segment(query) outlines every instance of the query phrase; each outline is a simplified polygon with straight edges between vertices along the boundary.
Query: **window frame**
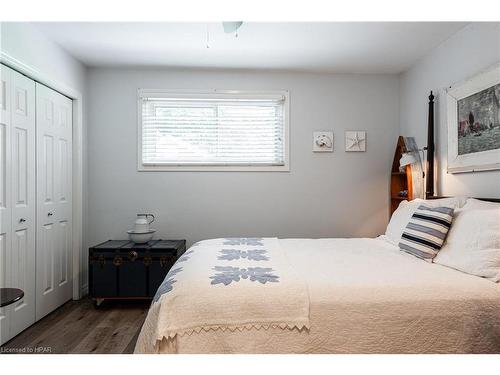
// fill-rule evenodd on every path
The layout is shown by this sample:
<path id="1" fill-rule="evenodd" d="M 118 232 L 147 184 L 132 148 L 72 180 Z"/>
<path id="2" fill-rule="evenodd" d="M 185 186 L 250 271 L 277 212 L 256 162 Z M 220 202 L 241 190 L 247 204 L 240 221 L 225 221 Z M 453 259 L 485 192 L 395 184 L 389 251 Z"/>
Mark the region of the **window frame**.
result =
<path id="1" fill-rule="evenodd" d="M 222 90 L 218 89 L 206 90 L 202 90 L 180 89 L 176 90 L 166 89 L 137 89 L 137 169 L 139 172 L 152 171 L 199 171 L 205 172 L 216 171 L 247 171 L 270 172 L 290 172 L 290 112 L 289 107 L 290 99 L 288 90 Z M 260 97 L 281 95 L 285 98 L 283 110 L 284 122 L 283 137 L 284 165 L 277 165 L 273 166 L 269 165 L 207 165 L 199 164 L 195 165 L 177 164 L 143 164 L 142 159 L 142 98 L 145 96 L 156 97 L 161 97 L 168 95 L 194 96 L 216 94 L 220 94 L 237 95 L 253 97 Z"/>

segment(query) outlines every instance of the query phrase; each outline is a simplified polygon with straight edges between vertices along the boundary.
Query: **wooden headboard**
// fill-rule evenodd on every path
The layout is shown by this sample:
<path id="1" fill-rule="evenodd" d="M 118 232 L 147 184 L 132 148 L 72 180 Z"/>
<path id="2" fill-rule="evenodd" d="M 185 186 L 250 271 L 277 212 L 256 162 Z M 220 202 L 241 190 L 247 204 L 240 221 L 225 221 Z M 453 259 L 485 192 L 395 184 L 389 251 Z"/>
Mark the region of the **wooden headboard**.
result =
<path id="1" fill-rule="evenodd" d="M 426 178 L 425 199 L 430 198 L 428 197 L 434 196 L 434 149 L 435 145 L 434 138 L 434 96 L 431 90 L 429 97 L 428 121 L 427 140 L 427 162 L 425 174 Z"/>
<path id="2" fill-rule="evenodd" d="M 474 197 L 474 199 L 479 199 L 477 200 L 492 202 L 496 203 L 500 203 L 500 199 L 498 198 L 478 198 Z M 425 199 L 435 199 L 448 198 L 450 197 L 444 196 L 430 196 Z"/>
<path id="3" fill-rule="evenodd" d="M 434 139 L 434 96 L 431 90 L 429 97 L 428 123 L 427 146 L 427 162 L 425 174 L 426 180 L 425 199 L 432 199 L 447 198 L 443 196 L 434 196 L 434 152 L 435 148 Z M 492 202 L 500 203 L 500 198 L 475 198 L 475 199 Z"/>

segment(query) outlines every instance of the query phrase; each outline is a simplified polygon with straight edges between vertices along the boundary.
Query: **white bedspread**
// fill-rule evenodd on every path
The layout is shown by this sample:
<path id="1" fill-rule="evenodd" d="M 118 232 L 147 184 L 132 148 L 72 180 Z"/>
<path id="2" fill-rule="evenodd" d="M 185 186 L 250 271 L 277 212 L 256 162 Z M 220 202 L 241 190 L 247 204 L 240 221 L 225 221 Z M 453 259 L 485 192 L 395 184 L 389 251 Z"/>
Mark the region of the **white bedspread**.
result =
<path id="1" fill-rule="evenodd" d="M 152 351 L 162 339 L 193 335 L 205 331 L 242 331 L 279 328 L 284 329 L 309 329 L 309 298 L 305 281 L 294 272 L 277 238 L 230 238 L 201 241 L 187 251 L 172 268 L 157 291 L 140 335 L 137 351 Z"/>
<path id="2" fill-rule="evenodd" d="M 310 311 L 310 329 L 302 330 L 278 327 L 258 330 L 254 329 L 239 331 L 202 331 L 188 335 L 165 338 L 155 347 L 143 345 L 152 339 L 141 333 L 135 352 L 184 353 L 500 353 L 500 285 L 487 280 L 435 264 L 425 262 L 401 251 L 396 247 L 380 239 L 292 239 L 278 240 L 281 246 L 299 278 L 306 283 L 309 295 Z M 244 308 L 240 313 L 245 314 Z"/>

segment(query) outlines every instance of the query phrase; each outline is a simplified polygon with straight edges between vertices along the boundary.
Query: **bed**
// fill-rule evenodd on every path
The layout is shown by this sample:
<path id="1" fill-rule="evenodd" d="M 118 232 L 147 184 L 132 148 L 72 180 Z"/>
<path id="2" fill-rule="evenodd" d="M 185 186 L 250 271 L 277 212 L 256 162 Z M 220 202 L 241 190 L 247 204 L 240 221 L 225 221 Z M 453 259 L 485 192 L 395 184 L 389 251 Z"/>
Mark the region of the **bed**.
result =
<path id="1" fill-rule="evenodd" d="M 171 292 L 177 288 L 178 294 L 168 298 L 168 292 L 153 304 L 137 342 L 135 353 L 500 353 L 500 284 L 436 264 L 423 261 L 405 253 L 382 236 L 378 238 L 338 239 L 276 239 L 272 241 L 286 256 L 286 261 L 294 271 L 293 277 L 306 286 L 307 324 L 299 320 L 299 324 L 273 324 L 253 326 L 245 322 L 226 327 L 222 323 L 218 328 L 185 327 L 165 335 L 159 333 L 158 326 L 164 324 L 161 313 L 171 310 L 180 315 L 187 312 L 182 309 L 175 311 L 179 296 L 183 294 L 196 310 L 196 278 L 180 279 L 173 282 Z M 265 239 L 261 242 L 267 246 L 231 246 L 235 239 L 217 239 L 200 242 L 188 252 L 183 267 L 188 269 L 190 262 L 196 263 L 196 253 L 201 262 L 207 263 L 207 256 L 217 260 L 226 248 L 254 249 L 268 246 Z M 201 321 L 217 314 L 229 301 L 217 294 L 211 299 L 206 293 L 202 303 L 217 306 L 213 311 L 204 311 Z M 266 286 L 274 283 L 251 282 L 247 279 L 244 287 L 253 287 L 262 297 L 261 309 L 268 309 L 273 302 L 265 299 Z M 243 318 L 248 308 L 244 296 L 232 313 Z M 248 265 L 249 260 L 221 259 L 216 264 Z M 241 283 L 210 284 L 211 287 L 223 290 Z M 286 298 L 294 299 L 297 289 L 283 290 Z M 153 307 L 164 304 L 163 312 Z M 296 319 L 294 308 L 295 300 L 290 313 Z M 213 268 L 214 264 L 208 262 L 207 268 Z"/>
<path id="2" fill-rule="evenodd" d="M 385 235 L 374 238 L 326 239 L 224 238 L 197 242 L 175 264 L 156 294 L 136 344 L 135 353 L 500 353 L 500 199 L 492 199 L 488 202 L 464 197 L 434 199 L 434 138 L 433 94 L 429 98 L 429 112 L 425 200 L 403 201 L 391 217 Z M 405 229 L 410 234 L 417 228 L 410 221 L 421 205 L 439 210 L 452 208 L 452 225 L 438 254 L 432 259 L 420 259 L 402 250 L 401 240 Z"/>

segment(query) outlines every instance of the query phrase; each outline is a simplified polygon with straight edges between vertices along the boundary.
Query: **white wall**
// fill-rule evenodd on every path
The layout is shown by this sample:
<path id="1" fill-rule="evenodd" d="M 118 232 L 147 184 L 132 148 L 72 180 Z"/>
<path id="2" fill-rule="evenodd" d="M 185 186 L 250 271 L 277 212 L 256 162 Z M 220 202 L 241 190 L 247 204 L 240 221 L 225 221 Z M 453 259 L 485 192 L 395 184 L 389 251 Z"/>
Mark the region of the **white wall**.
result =
<path id="1" fill-rule="evenodd" d="M 85 182 L 87 181 L 87 165 L 86 161 L 87 149 L 86 133 L 87 111 L 87 99 L 86 94 L 87 90 L 86 67 L 56 44 L 47 38 L 33 25 L 25 22 L 21 23 L 0 22 L 0 50 L 15 59 L 46 77 L 63 85 L 82 93 L 83 117 L 83 179 L 84 183 L 83 190 L 83 248 L 88 247 L 86 217 L 87 219 L 87 190 Z M 82 285 L 87 285 L 87 264 L 86 251 L 82 255 Z"/>
<path id="2" fill-rule="evenodd" d="M 427 108 L 429 91 L 433 90 L 436 95 L 440 90 L 470 77 L 500 61 L 500 23 L 472 23 L 454 35 L 435 49 L 427 56 L 418 62 L 409 70 L 401 75 L 400 85 L 401 101 L 400 112 L 401 134 L 407 136 L 414 136 L 420 148 L 425 146 L 427 141 Z M 495 171 L 455 174 L 447 174 L 446 170 L 447 160 L 447 132 L 445 98 L 441 98 L 437 95 L 435 109 L 437 164 L 437 195 L 466 195 L 480 197 L 495 197 L 500 198 L 500 171 Z"/>
<path id="3" fill-rule="evenodd" d="M 0 23 L 0 49 L 29 66 L 81 92 L 84 97 L 84 247 L 111 238 L 124 238 L 136 212 L 154 212 L 158 217 L 156 227 L 163 238 L 187 238 L 190 243 L 203 238 L 226 236 L 332 237 L 337 236 L 373 236 L 383 232 L 388 218 L 388 189 L 390 164 L 398 133 L 415 137 L 420 147 L 426 143 L 427 97 L 429 90 L 439 90 L 473 75 L 500 60 L 500 24 L 471 24 L 443 43 L 401 76 L 381 75 L 340 75 L 239 71 L 205 71 L 137 69 L 93 69 L 89 70 L 42 34 L 30 23 Z M 136 172 L 136 88 L 215 88 L 244 89 L 289 89 L 291 94 L 291 173 L 236 172 Z M 453 175 L 446 174 L 446 128 L 443 105 L 438 96 L 436 109 L 438 168 L 438 193 L 448 195 L 461 194 L 500 197 L 500 171 Z M 311 132 L 318 129 L 333 129 L 335 133 L 335 151 L 332 155 L 311 153 Z M 344 131 L 348 129 L 368 130 L 367 153 L 344 153 Z M 86 285 L 86 269 L 82 275 Z M 86 266 L 86 251 L 82 260 Z"/>
<path id="4" fill-rule="evenodd" d="M 4 52 L 17 59 L 23 63 L 69 86 L 82 92 L 85 90 L 85 78 L 86 70 L 84 66 L 56 44 L 50 40 L 33 25 L 29 23 L 0 22 L 1 41 L 0 48 Z"/>
<path id="5" fill-rule="evenodd" d="M 187 238 L 190 243 L 202 239 L 226 236 L 330 237 L 337 236 L 374 236 L 384 231 L 388 217 L 388 189 L 390 165 L 399 129 L 398 75 L 322 75 L 316 74 L 237 71 L 208 71 L 96 68 L 89 70 L 89 241 L 94 244 L 109 239 L 126 238 L 126 230 L 131 228 L 136 212 L 153 212 L 157 217 L 155 224 L 161 238 Z M 137 88 L 206 88 L 258 90 L 263 89 L 289 89 L 291 101 L 291 172 L 137 172 L 136 167 Z M 312 131 L 316 130 L 333 129 L 335 133 L 335 153 L 312 154 Z M 344 133 L 346 129 L 367 130 L 367 153 L 344 153 Z"/>

